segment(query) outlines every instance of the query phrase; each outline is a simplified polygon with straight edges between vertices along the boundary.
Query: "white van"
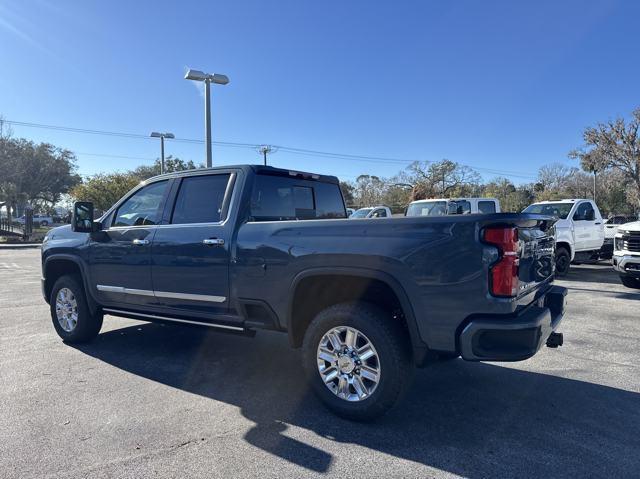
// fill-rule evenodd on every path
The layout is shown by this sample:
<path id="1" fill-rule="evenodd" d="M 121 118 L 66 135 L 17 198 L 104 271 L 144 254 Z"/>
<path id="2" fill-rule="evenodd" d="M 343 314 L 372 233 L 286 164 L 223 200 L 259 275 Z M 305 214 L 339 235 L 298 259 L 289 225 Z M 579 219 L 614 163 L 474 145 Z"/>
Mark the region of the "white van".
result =
<path id="1" fill-rule="evenodd" d="M 434 199 L 418 200 L 410 203 L 406 211 L 405 216 L 440 216 L 460 214 L 488 214 L 500 212 L 500 205 L 498 200 L 494 198 L 446 198 L 444 199 Z"/>

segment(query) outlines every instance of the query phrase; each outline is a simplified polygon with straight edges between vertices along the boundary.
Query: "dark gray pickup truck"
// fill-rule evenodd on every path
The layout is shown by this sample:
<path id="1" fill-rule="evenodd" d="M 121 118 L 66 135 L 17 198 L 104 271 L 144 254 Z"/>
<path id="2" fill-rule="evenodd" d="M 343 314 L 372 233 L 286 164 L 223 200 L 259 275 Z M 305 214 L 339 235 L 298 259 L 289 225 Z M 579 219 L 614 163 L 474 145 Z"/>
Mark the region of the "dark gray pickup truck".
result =
<path id="1" fill-rule="evenodd" d="M 42 247 L 43 296 L 51 307 L 53 325 L 64 342 L 91 341 L 100 331 L 104 315 L 205 327 L 231 333 L 251 335 L 260 328 L 287 332 L 292 348 L 303 348 L 299 358 L 313 389 L 331 410 L 351 419 L 368 419 L 381 414 L 395 404 L 408 385 L 413 368 L 435 360 L 461 356 L 464 360 L 516 361 L 532 357 L 543 343 L 553 347 L 562 343 L 561 333 L 554 333 L 564 314 L 566 289 L 554 285 L 554 219 L 534 214 L 502 214 L 348 220 L 337 178 L 260 166 L 232 166 L 183 172 L 154 177 L 131 191 L 98 220 L 94 220 L 92 203 L 75 203 L 72 225 L 51 230 Z"/>

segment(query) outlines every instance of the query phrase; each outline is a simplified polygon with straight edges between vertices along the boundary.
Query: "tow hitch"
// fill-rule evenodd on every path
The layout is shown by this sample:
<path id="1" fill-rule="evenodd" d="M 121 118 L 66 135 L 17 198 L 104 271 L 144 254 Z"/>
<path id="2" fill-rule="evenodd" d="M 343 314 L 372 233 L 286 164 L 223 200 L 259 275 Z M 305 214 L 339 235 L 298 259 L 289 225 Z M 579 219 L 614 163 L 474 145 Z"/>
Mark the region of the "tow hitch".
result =
<path id="1" fill-rule="evenodd" d="M 556 348 L 563 345 L 563 335 L 562 333 L 552 332 L 548 338 L 546 342 L 546 346 L 552 348 Z"/>

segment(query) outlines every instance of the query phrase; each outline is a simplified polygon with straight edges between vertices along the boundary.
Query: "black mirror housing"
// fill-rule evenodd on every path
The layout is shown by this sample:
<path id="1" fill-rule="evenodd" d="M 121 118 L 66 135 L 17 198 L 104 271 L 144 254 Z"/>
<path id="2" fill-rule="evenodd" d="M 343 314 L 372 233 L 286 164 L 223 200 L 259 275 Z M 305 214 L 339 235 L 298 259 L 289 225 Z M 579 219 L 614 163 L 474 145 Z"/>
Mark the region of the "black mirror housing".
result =
<path id="1" fill-rule="evenodd" d="M 94 221 L 94 207 L 92 202 L 74 202 L 73 209 L 71 227 L 74 232 L 90 233 L 95 230 Z"/>

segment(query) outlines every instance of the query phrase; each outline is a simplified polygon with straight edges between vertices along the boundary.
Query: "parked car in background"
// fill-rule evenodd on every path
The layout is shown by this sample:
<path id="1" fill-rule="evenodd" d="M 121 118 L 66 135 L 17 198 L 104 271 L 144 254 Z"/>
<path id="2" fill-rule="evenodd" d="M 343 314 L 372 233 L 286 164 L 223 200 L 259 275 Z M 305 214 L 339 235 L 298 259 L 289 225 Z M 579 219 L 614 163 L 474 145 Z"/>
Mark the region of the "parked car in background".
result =
<path id="1" fill-rule="evenodd" d="M 500 212 L 500 204 L 498 200 L 494 198 L 448 198 L 444 199 L 434 199 L 418 200 L 409 204 L 405 216 L 440 216 L 460 214 L 491 214 Z"/>
<path id="2" fill-rule="evenodd" d="M 346 207 L 348 208 L 346 208 L 347 216 L 348 217 L 350 217 L 356 210 L 353 208 Z"/>
<path id="3" fill-rule="evenodd" d="M 629 288 L 640 289 L 640 220 L 618 226 L 614 239 L 614 247 L 612 263 L 615 270 L 619 273 L 622 283 Z"/>
<path id="4" fill-rule="evenodd" d="M 532 204 L 525 209 L 523 213 L 541 214 L 560 218 L 555 225 L 556 231 L 556 275 L 563 276 L 567 274 L 572 262 L 577 263 L 598 260 L 600 256 L 600 251 L 604 243 L 604 223 L 599 209 L 593 200 L 587 199 L 565 199 L 554 201 L 545 201 Z"/>
<path id="5" fill-rule="evenodd" d="M 613 255 L 614 245 L 614 238 L 620 225 L 636 221 L 638 219 L 628 216 L 617 215 L 609 218 L 605 221 L 605 228 L 604 232 L 605 236 L 604 243 L 600 252 L 600 259 L 611 259 Z"/>
<path id="6" fill-rule="evenodd" d="M 38 214 L 33 214 L 33 225 L 38 226 L 45 227 L 54 224 L 54 219 L 50 216 Z M 16 223 L 17 222 L 24 225 L 26 221 L 26 216 L 24 215 L 16 219 Z"/>
<path id="7" fill-rule="evenodd" d="M 388 218 L 392 216 L 392 213 L 389 207 L 383 206 L 376 206 L 370 207 L 361 208 L 356 211 L 349 216 L 349 218 L 355 218 L 353 219 L 364 218 Z"/>

